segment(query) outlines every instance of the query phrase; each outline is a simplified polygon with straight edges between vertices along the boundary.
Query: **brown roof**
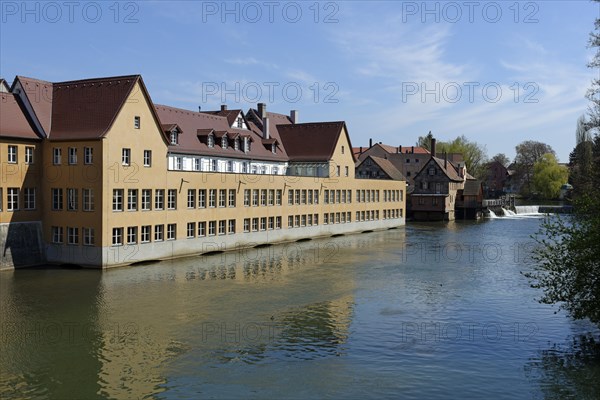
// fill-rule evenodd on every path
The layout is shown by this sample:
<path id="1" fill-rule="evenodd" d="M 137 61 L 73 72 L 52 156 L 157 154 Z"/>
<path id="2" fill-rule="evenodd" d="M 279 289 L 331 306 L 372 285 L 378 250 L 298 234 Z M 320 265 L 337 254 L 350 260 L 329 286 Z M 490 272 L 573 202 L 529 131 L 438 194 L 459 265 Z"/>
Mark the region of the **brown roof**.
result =
<path id="1" fill-rule="evenodd" d="M 236 120 L 238 115 L 243 111 L 240 109 L 235 109 L 234 110 L 230 110 L 208 111 L 200 111 L 203 113 L 214 115 L 221 116 L 226 118 L 228 122 L 230 127 L 232 127 Z"/>
<path id="2" fill-rule="evenodd" d="M 440 168 L 449 179 L 455 181 L 459 181 L 461 182 L 465 180 L 459 176 L 457 171 L 453 165 L 449 162 L 447 163 L 447 167 L 444 167 L 445 161 L 439 158 L 435 157 L 430 157 Z M 418 174 L 422 173 L 426 169 L 427 165 L 427 164 L 420 170 Z"/>
<path id="3" fill-rule="evenodd" d="M 340 135 L 346 124 L 342 121 L 332 122 L 306 123 L 298 124 L 280 125 L 277 127 L 283 144 L 291 161 L 327 161 L 331 159 Z"/>
<path id="4" fill-rule="evenodd" d="M 369 158 L 383 170 L 390 178 L 390 179 L 403 181 L 406 180 L 400 171 L 387 159 L 379 157 L 372 156 L 368 156 L 365 160 Z"/>
<path id="5" fill-rule="evenodd" d="M 19 103 L 16 96 L 12 93 L 0 92 L 0 137 L 9 137 L 25 139 L 42 139 L 35 131 L 33 127 Z"/>
<path id="6" fill-rule="evenodd" d="M 53 88 L 53 84 L 49 82 L 27 77 L 17 76 L 13 85 L 13 90 L 20 84 L 27 95 L 27 98 L 34 112 L 34 116 L 41 126 L 44 131 L 44 135 L 46 135 L 50 132 L 52 115 Z"/>
<path id="7" fill-rule="evenodd" d="M 5 79 L 1 78 L 0 79 L 0 92 L 10 92 L 10 88 Z"/>
<path id="8" fill-rule="evenodd" d="M 287 157 L 284 149 L 279 146 L 276 155 L 261 145 L 252 145 L 249 153 L 236 149 L 231 145 L 224 150 L 217 141 L 214 147 L 209 148 L 206 142 L 199 140 L 199 136 L 205 136 L 214 131 L 215 137 L 221 137 L 225 135 L 230 138 L 241 136 L 248 136 L 254 143 L 263 139 L 258 132 L 234 128 L 230 128 L 229 122 L 225 116 L 220 116 L 213 113 L 206 113 L 182 109 L 161 105 L 154 105 L 161 121 L 165 124 L 177 124 L 184 133 L 179 136 L 179 144 L 169 146 L 169 150 L 173 152 L 234 158 L 257 159 L 276 161 L 286 161 Z"/>

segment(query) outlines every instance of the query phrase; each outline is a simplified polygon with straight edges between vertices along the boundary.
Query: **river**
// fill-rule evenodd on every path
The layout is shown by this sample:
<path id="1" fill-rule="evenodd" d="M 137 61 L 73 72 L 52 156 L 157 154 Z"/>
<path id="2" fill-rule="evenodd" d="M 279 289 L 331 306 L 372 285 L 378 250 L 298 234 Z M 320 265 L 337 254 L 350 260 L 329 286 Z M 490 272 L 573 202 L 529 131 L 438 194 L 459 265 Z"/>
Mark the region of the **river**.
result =
<path id="1" fill-rule="evenodd" d="M 538 304 L 539 291 L 530 287 L 522 272 L 531 269 L 532 234 L 537 231 L 542 218 L 530 217 L 463 222 L 412 224 L 400 229 L 338 237 L 104 271 L 45 268 L 27 269 L 0 274 L 1 335 L 0 398 L 86 398 L 377 398 L 435 399 L 596 398 L 600 392 L 600 364 L 585 352 L 591 346 L 579 337 L 589 333 L 598 337 L 595 327 L 584 321 L 573 321 L 554 306 Z"/>

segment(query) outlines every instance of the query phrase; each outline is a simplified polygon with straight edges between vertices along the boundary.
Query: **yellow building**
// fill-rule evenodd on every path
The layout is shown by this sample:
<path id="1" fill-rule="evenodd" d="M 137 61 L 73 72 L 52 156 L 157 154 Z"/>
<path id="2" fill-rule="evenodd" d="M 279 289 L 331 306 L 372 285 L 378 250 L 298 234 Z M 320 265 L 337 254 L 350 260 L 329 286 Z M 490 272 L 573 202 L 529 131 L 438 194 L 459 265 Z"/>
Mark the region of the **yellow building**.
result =
<path id="1" fill-rule="evenodd" d="M 346 126 L 344 122 L 300 123 L 294 110 L 289 116 L 267 112 L 265 103 L 249 111 L 221 109 L 213 112 L 197 112 L 153 104 L 141 77 L 135 75 L 53 83 L 17 76 L 10 89 L 3 90 L 0 108 L 0 157 L 2 161 L 0 220 L 1 265 L 3 269 L 44 263 L 72 264 L 101 268 L 316 237 L 396 227 L 405 224 L 404 180 L 355 179 L 355 161 Z"/>

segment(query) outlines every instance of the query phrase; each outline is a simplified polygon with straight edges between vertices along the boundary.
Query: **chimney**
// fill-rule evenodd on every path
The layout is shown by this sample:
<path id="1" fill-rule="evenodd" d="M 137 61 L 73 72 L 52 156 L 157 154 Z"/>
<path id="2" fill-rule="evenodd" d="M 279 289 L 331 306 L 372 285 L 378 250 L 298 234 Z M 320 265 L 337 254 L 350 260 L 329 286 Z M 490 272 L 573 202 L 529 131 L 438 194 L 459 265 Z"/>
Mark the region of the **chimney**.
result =
<path id="1" fill-rule="evenodd" d="M 414 146 L 411 146 L 411 154 L 414 154 Z"/>
<path id="2" fill-rule="evenodd" d="M 270 138 L 269 129 L 269 118 L 265 117 L 262 121 L 263 125 L 263 139 L 268 139 Z"/>
<path id="3" fill-rule="evenodd" d="M 221 105 L 221 111 L 227 111 L 227 106 L 228 105 L 225 104 Z"/>
<path id="4" fill-rule="evenodd" d="M 299 119 L 298 110 L 291 110 L 290 113 L 290 118 L 293 124 L 295 124 L 299 123 Z"/>
<path id="5" fill-rule="evenodd" d="M 436 139 L 432 137 L 430 146 L 431 156 L 432 158 L 435 157 L 436 153 Z"/>
<path id="6" fill-rule="evenodd" d="M 401 154 L 402 152 L 402 146 L 400 146 L 402 145 L 398 146 L 397 151 L 398 154 Z"/>
<path id="7" fill-rule="evenodd" d="M 447 153 L 448 152 L 444 151 L 444 168 L 447 169 L 448 157 Z"/>
<path id="8" fill-rule="evenodd" d="M 258 103 L 257 108 L 258 106 L 258 113 L 261 120 L 264 120 L 266 117 L 266 104 L 264 103 Z"/>
<path id="9" fill-rule="evenodd" d="M 372 139 L 371 137 L 369 140 L 369 148 L 371 148 L 373 146 Z"/>
<path id="10" fill-rule="evenodd" d="M 363 150 L 363 148 L 361 145 L 359 152 L 360 154 L 358 155 L 362 154 Z"/>
<path id="11" fill-rule="evenodd" d="M 201 106 L 198 106 L 198 112 L 201 112 Z"/>

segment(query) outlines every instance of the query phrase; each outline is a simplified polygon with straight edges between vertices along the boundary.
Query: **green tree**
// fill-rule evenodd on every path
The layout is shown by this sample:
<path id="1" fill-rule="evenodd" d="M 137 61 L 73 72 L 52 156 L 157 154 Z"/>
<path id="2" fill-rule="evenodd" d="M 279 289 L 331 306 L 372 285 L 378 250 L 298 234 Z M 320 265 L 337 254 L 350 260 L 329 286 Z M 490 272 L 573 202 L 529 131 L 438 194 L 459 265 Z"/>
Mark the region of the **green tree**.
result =
<path id="1" fill-rule="evenodd" d="M 547 144 L 540 142 L 528 140 L 521 143 L 515 147 L 516 151 L 515 164 L 516 174 L 516 178 L 521 181 L 521 194 L 529 197 L 532 193 L 532 183 L 534 164 L 543 156 L 549 153 L 555 155 L 554 150 Z"/>
<path id="2" fill-rule="evenodd" d="M 544 155 L 534 164 L 533 177 L 533 188 L 535 192 L 540 194 L 544 199 L 553 199 L 559 197 L 561 186 L 566 183 L 569 175 L 568 170 L 565 166 L 559 165 L 554 155 L 550 153 Z"/>
<path id="3" fill-rule="evenodd" d="M 576 135 L 576 146 L 569 156 L 569 162 L 570 170 L 569 181 L 574 187 L 575 195 L 588 192 L 591 188 L 592 182 L 592 154 L 593 142 L 590 130 L 587 124 L 584 116 L 580 116 L 577 122 Z"/>
<path id="4" fill-rule="evenodd" d="M 429 151 L 430 147 L 431 139 L 433 139 L 433 136 L 430 130 L 427 135 L 423 136 L 419 136 L 417 141 L 416 144 L 417 147 L 421 147 Z"/>

